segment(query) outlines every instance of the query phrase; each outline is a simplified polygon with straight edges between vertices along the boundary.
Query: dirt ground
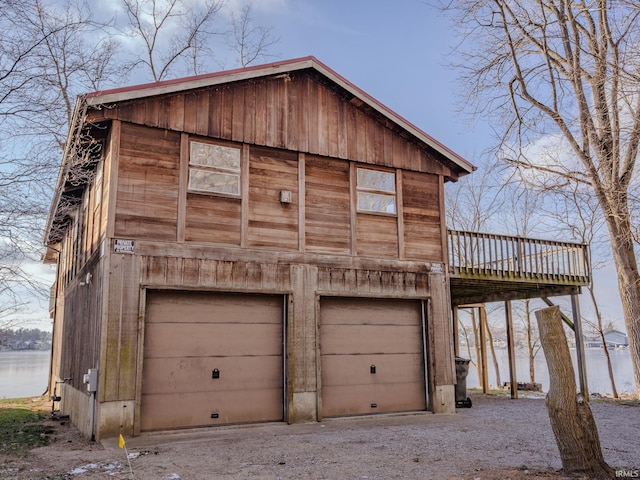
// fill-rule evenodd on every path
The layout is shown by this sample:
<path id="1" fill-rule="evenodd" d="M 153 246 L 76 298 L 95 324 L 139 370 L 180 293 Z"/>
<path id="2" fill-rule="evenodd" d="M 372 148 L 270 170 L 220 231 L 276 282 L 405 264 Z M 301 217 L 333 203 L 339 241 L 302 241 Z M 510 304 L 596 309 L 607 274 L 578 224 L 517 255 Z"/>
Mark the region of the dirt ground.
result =
<path id="1" fill-rule="evenodd" d="M 126 439 L 125 449 L 118 448 L 117 439 L 96 443 L 83 438 L 68 422 L 46 419 L 55 429 L 52 445 L 35 449 L 25 458 L 10 457 L 0 452 L 0 479 L 137 479 L 141 480 L 280 479 L 381 479 L 461 479 L 478 480 L 501 479 L 561 479 L 559 454 L 542 397 L 511 400 L 507 397 L 474 394 L 472 409 L 458 409 L 455 415 L 434 415 L 430 413 L 406 414 L 330 419 L 317 423 L 289 425 L 275 423 L 247 426 L 217 427 L 166 433 L 153 433 Z M 592 401 L 591 405 L 598 427 L 605 460 L 613 467 L 640 475 L 640 407 L 637 402 L 612 402 Z"/>

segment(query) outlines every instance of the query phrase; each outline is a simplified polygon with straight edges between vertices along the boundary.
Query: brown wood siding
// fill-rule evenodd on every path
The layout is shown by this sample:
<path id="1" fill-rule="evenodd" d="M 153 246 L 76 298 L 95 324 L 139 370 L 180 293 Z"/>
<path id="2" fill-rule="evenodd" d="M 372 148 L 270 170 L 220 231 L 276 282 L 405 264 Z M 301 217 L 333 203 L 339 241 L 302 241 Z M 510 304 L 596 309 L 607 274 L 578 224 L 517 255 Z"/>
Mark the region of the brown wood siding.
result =
<path id="1" fill-rule="evenodd" d="M 279 296 L 266 296 L 196 292 L 174 292 L 150 291 L 147 295 L 141 413 L 141 430 L 148 430 L 263 421 L 283 420 L 283 298 Z"/>
<path id="2" fill-rule="evenodd" d="M 118 255 L 112 254 L 110 258 L 108 296 L 106 308 L 106 320 L 102 338 L 104 351 L 104 367 L 101 374 L 101 379 L 104 383 L 99 391 L 100 401 L 109 401 L 134 399 L 136 391 L 135 384 L 138 348 L 140 285 L 139 286 L 140 266 L 140 257 L 131 255 Z"/>
<path id="3" fill-rule="evenodd" d="M 439 176 L 433 175 L 404 171 L 402 175 L 403 192 L 402 199 L 403 203 L 404 239 L 405 257 L 409 259 L 437 261 L 444 262 L 441 229 L 442 216 L 440 210 L 439 185 Z"/>
<path id="4" fill-rule="evenodd" d="M 291 152 L 255 147 L 251 147 L 250 152 L 249 177 L 249 196 L 247 247 L 260 247 L 275 248 L 283 250 L 298 250 L 298 170 L 297 155 Z M 283 189 L 291 192 L 291 204 L 280 203 L 280 193 Z"/>
<path id="5" fill-rule="evenodd" d="M 313 252 L 323 252 L 339 254 L 349 254 L 351 249 L 350 203 L 349 176 L 349 164 L 345 161 L 313 156 L 306 156 L 305 193 L 305 239 L 306 251 Z"/>
<path id="6" fill-rule="evenodd" d="M 451 170 L 439 162 L 436 152 L 419 148 L 375 117 L 364 112 L 361 102 L 349 102 L 343 92 L 339 93 L 305 72 L 295 72 L 287 75 L 242 81 L 179 94 L 174 94 L 118 104 L 114 107 L 90 112 L 89 121 L 100 121 L 108 118 L 217 138 L 344 159 L 350 159 L 372 164 L 451 176 Z"/>
<path id="7" fill-rule="evenodd" d="M 186 241 L 205 242 L 234 245 L 240 245 L 241 237 L 241 203 L 240 199 L 222 197 L 211 195 L 188 193 L 187 198 L 185 236 Z"/>
<path id="8" fill-rule="evenodd" d="M 397 217 L 393 216 L 369 214 L 363 214 L 361 213 L 357 215 L 357 233 L 356 237 L 357 249 L 357 255 L 387 257 L 398 258 L 398 228 Z"/>
<path id="9" fill-rule="evenodd" d="M 320 337 L 322 396 L 322 416 L 328 416 L 379 413 L 426 409 L 426 400 L 421 305 L 420 301 L 364 298 L 325 298 L 320 301 Z"/>
<path id="10" fill-rule="evenodd" d="M 173 132 L 127 124 L 123 124 L 121 135 L 114 234 L 131 238 L 143 238 L 167 240 L 176 240 L 180 144 L 180 135 Z"/>
<path id="11" fill-rule="evenodd" d="M 90 282 L 82 285 L 76 284 L 72 289 L 65 289 L 63 327 L 55 329 L 57 333 L 62 335 L 59 354 L 60 366 L 58 374 L 59 378 L 71 378 L 70 384 L 75 388 L 84 391 L 86 387 L 82 382 L 83 376 L 89 368 L 99 368 L 101 327 L 102 315 L 102 262 L 88 265 L 90 267 L 81 272 L 87 279 L 86 274 L 91 273 Z"/>

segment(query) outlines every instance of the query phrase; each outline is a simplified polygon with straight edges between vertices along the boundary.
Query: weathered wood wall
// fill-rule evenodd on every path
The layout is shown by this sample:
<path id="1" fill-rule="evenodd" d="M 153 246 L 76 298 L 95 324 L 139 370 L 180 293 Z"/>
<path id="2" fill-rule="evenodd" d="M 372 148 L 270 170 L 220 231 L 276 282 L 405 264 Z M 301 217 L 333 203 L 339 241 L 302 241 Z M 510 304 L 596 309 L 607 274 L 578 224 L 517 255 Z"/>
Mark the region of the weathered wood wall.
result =
<path id="1" fill-rule="evenodd" d="M 101 108 L 90 113 L 89 121 L 96 122 L 107 119 L 113 119 L 175 131 L 250 144 L 261 145 L 336 158 L 356 160 L 365 163 L 450 176 L 451 170 L 437 160 L 437 153 L 418 147 L 388 123 L 364 112 L 360 101 L 346 97 L 346 93 L 330 88 L 320 79 L 308 72 L 299 72 L 286 75 L 233 83 L 187 92 L 120 103 L 110 108 Z"/>
<path id="2" fill-rule="evenodd" d="M 242 199 L 186 192 L 186 176 L 189 170 L 180 166 L 189 160 L 184 157 L 190 137 L 168 131 L 124 123 L 121 129 L 119 168 L 115 199 L 114 235 L 134 239 L 147 239 L 156 241 L 209 243 L 290 251 L 369 256 L 444 262 L 440 206 L 439 176 L 429 174 L 395 170 L 403 190 L 398 195 L 398 215 L 379 215 L 356 212 L 349 161 L 300 154 L 283 150 L 245 145 L 248 177 L 244 182 L 247 192 Z M 281 203 L 279 195 L 282 190 L 291 192 L 292 203 Z"/>
<path id="3" fill-rule="evenodd" d="M 69 384 L 78 389 L 87 390 L 83 383 L 83 376 L 89 368 L 98 368 L 100 357 L 100 341 L 103 299 L 102 295 L 103 281 L 102 270 L 103 264 L 98 255 L 94 255 L 91 260 L 81 272 L 80 278 L 67 287 L 64 302 L 64 322 L 59 333 L 63 336 L 60 343 L 59 370 L 57 374 L 60 379 L 71 378 Z"/>

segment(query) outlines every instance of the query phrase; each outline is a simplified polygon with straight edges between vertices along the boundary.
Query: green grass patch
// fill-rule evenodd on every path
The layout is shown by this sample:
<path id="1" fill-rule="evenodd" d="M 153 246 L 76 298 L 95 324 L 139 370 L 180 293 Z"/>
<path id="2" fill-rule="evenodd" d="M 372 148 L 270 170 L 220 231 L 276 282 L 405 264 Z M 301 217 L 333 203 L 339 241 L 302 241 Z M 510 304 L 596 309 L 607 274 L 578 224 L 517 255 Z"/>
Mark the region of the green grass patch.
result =
<path id="1" fill-rule="evenodd" d="M 26 405 L 22 406 L 14 400 L 13 402 L 0 402 L 0 451 L 6 454 L 10 454 L 20 456 L 26 455 L 30 449 L 42 446 L 48 445 L 50 441 L 53 429 L 45 425 L 43 421 L 46 415 L 41 412 L 34 411 Z"/>

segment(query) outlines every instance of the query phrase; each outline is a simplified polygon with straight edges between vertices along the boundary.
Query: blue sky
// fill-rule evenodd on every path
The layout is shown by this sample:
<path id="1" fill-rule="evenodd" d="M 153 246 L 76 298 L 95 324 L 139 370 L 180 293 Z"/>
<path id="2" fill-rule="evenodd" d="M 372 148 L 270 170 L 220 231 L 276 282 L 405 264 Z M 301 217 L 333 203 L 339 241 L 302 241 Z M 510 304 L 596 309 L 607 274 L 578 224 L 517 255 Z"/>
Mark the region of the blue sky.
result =
<path id="1" fill-rule="evenodd" d="M 365 0 L 255 0 L 253 13 L 257 23 L 273 28 L 273 34 L 281 39 L 271 50 L 281 60 L 312 55 L 363 90 L 481 169 L 482 163 L 481 153 L 493 142 L 488 125 L 481 118 L 472 127 L 466 117 L 456 111 L 461 99 L 458 93 L 457 72 L 445 66 L 447 56 L 458 39 L 449 25 L 449 20 L 441 16 L 440 12 L 421 0 L 397 0 L 393 1 Z M 598 274 L 599 293 L 605 317 L 614 320 L 622 318 L 613 266 Z M 589 300 L 584 295 L 581 304 L 584 315 L 590 315 Z M 229 7 L 239 4 L 243 0 L 228 0 Z M 97 8 L 108 8 L 107 3 Z M 127 84 L 140 83 L 128 80 Z"/>
<path id="2" fill-rule="evenodd" d="M 488 125 L 480 118 L 473 125 L 465 114 L 458 112 L 461 101 L 458 73 L 445 65 L 453 47 L 459 41 L 446 18 L 427 2 L 419 0 L 397 0 L 393 2 L 374 0 L 327 0 L 323 1 L 293 0 L 261 0 L 254 4 L 256 19 L 272 27 L 281 40 L 273 49 L 283 59 L 312 55 L 369 94 L 481 169 L 483 165 L 482 153 L 495 141 Z M 623 329 L 622 315 L 614 266 L 610 265 L 597 273 L 596 285 L 601 309 L 605 319 L 613 320 Z M 583 316 L 590 316 L 592 312 L 591 303 L 586 294 L 581 296 L 581 308 Z M 554 234 L 551 238 L 560 239 L 561 234 Z"/>
<path id="3" fill-rule="evenodd" d="M 467 159 L 478 151 L 477 142 L 470 142 L 470 130 L 464 126 L 462 117 L 455 114 L 456 95 L 455 72 L 443 66 L 446 54 L 455 40 L 447 26 L 448 20 L 441 17 L 438 11 L 419 0 L 374 1 L 352 0 L 302 1 L 273 1 L 271 8 L 263 10 L 255 7 L 264 24 L 272 25 L 281 42 L 273 48 L 283 59 L 312 55 L 402 116 Z"/>

